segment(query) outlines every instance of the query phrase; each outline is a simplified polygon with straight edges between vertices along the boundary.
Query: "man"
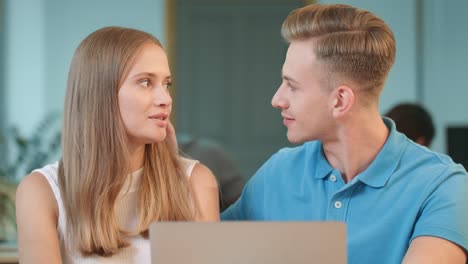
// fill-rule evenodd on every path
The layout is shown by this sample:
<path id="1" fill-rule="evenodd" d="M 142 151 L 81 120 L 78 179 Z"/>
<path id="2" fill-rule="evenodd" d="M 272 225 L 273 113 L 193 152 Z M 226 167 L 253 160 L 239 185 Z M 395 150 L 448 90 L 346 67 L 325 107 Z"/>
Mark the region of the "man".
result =
<path id="1" fill-rule="evenodd" d="M 404 134 L 410 139 L 417 143 L 427 147 L 430 147 L 433 138 L 435 133 L 435 128 L 431 116 L 427 110 L 422 106 L 418 104 L 412 103 L 402 103 L 396 105 L 389 110 L 384 116 L 391 118 L 396 124 L 396 129 L 400 132 Z"/>
<path id="2" fill-rule="evenodd" d="M 454 164 L 449 157 L 429 151 L 414 143 L 395 130 L 395 125 L 390 119 L 380 117 L 378 109 L 379 97 L 395 57 L 395 43 L 392 31 L 382 20 L 370 12 L 343 5 L 311 5 L 293 11 L 286 19 L 282 27 L 282 35 L 290 43 L 282 71 L 282 83 L 272 100 L 272 105 L 281 111 L 289 142 L 305 144 L 298 147 L 283 149 L 271 157 L 257 172 L 247 184 L 239 200 L 222 214 L 222 220 L 271 220 L 344 221 L 347 225 L 348 263 L 465 263 L 468 244 L 468 216 L 466 211 L 468 183 L 468 175 L 462 166 Z"/>

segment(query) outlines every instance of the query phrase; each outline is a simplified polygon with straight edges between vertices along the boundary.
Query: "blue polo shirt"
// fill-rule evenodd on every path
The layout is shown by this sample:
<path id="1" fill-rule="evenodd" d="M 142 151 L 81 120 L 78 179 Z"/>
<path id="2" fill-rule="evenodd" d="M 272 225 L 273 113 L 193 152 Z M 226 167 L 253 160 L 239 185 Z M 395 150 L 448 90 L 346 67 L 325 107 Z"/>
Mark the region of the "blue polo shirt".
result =
<path id="1" fill-rule="evenodd" d="M 341 221 L 347 223 L 348 263 L 372 264 L 379 263 L 401 263 L 411 241 L 417 236 L 436 236 L 452 241 L 467 250 L 468 246 L 468 174 L 462 166 L 454 163 L 448 156 L 436 153 L 411 141 L 395 130 L 395 124 L 389 119 L 383 118 L 390 131 L 388 139 L 375 159 L 367 169 L 345 184 L 339 171 L 331 167 L 323 153 L 321 141 L 308 142 L 299 147 L 282 149 L 270 158 L 257 172 L 246 185 L 239 200 L 221 215 L 222 220 L 313 221 Z"/>

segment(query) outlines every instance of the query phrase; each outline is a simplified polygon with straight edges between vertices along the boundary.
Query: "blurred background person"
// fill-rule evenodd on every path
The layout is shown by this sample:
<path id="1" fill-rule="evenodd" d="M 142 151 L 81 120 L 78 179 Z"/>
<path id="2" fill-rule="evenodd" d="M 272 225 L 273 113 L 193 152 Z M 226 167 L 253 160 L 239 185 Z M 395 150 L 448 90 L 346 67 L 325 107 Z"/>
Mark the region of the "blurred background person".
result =
<path id="1" fill-rule="evenodd" d="M 241 193 L 245 183 L 242 173 L 237 165 L 223 146 L 214 140 L 207 138 L 202 138 L 193 136 L 186 133 L 178 133 L 177 137 L 178 145 L 184 156 L 184 154 L 191 158 L 198 160 L 212 171 L 216 178 L 219 186 L 220 209 L 221 213 L 223 211 L 237 200 Z"/>
<path id="2" fill-rule="evenodd" d="M 429 148 L 435 135 L 435 129 L 433 121 L 430 113 L 421 105 L 414 103 L 400 103 L 391 108 L 384 116 L 391 118 L 395 122 L 397 130 L 404 134 L 410 139 L 417 143 Z"/>

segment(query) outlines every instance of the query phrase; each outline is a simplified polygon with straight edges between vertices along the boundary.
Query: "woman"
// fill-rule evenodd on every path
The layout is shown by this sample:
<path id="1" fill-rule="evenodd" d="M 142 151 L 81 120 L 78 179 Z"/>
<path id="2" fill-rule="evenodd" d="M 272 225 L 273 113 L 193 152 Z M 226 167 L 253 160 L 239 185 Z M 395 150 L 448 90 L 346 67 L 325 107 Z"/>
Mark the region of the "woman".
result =
<path id="1" fill-rule="evenodd" d="M 93 33 L 84 39 L 76 51 L 70 69 L 65 103 L 62 136 L 62 158 L 59 162 L 34 171 L 21 182 L 16 193 L 19 256 L 21 263 L 150 263 L 148 228 L 152 221 L 217 221 L 219 216 L 217 183 L 210 170 L 195 161 L 181 158 L 176 153 L 174 132 L 169 120 L 172 102 L 168 89 L 171 83 L 171 76 L 166 55 L 159 41 L 148 33 L 132 29 L 113 27 L 107 27 Z"/>

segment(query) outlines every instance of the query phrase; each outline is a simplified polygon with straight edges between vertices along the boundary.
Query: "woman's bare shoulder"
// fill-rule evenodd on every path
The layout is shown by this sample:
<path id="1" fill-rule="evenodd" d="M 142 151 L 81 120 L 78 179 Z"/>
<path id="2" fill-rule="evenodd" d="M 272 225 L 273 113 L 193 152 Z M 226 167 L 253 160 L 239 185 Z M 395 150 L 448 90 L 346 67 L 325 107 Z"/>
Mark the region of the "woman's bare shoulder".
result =
<path id="1" fill-rule="evenodd" d="M 23 178 L 18 186 L 16 193 L 16 202 L 17 210 L 25 209 L 31 212 L 37 211 L 32 208 L 40 209 L 43 213 L 47 211 L 53 213 L 58 216 L 58 208 L 56 199 L 50 185 L 44 175 L 39 172 L 33 172 Z"/>
<path id="2" fill-rule="evenodd" d="M 201 186 L 214 188 L 218 188 L 218 184 L 215 176 L 211 170 L 206 166 L 200 163 L 197 163 L 194 167 L 190 178 L 192 183 L 193 184 Z"/>

